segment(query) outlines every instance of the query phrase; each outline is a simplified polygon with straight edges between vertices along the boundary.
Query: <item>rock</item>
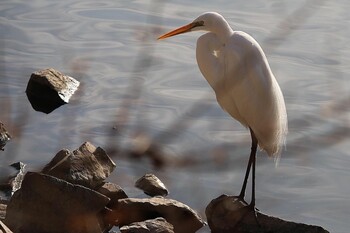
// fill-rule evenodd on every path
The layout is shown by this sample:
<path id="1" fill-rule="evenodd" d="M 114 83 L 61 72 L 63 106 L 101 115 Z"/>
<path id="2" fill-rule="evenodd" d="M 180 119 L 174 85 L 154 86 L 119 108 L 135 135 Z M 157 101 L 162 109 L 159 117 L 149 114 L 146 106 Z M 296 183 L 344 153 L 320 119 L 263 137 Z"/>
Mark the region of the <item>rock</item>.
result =
<path id="1" fill-rule="evenodd" d="M 128 197 L 126 194 L 119 185 L 113 184 L 115 183 L 105 182 L 102 187 L 100 187 L 97 191 L 106 196 L 110 198 L 110 202 L 107 205 L 107 207 L 111 207 L 111 208 L 116 205 L 119 199 L 128 198 Z"/>
<path id="2" fill-rule="evenodd" d="M 160 147 L 156 144 L 152 143 L 152 139 L 148 135 L 141 132 L 132 140 L 130 147 L 132 148 L 129 152 L 130 157 L 135 159 L 148 158 L 154 167 L 154 168 L 159 169 L 165 166 L 167 162 L 163 152 L 161 151 Z"/>
<path id="3" fill-rule="evenodd" d="M 78 149 L 71 152 L 66 149 L 64 149 L 57 153 L 55 157 L 51 160 L 49 164 L 44 167 L 42 173 L 50 175 L 64 180 L 74 184 L 79 184 L 89 188 L 96 189 L 103 185 L 104 181 L 110 174 L 114 169 L 116 165 L 109 157 L 103 149 L 99 147 L 97 148 L 89 142 L 84 142 Z"/>
<path id="4" fill-rule="evenodd" d="M 25 173 L 25 170 L 26 164 L 25 164 L 21 162 L 17 162 L 10 165 L 16 169 L 17 169 L 18 173 L 13 178 L 11 181 L 12 191 L 11 195 L 12 197 L 13 193 L 19 189 L 20 189 L 22 181 L 23 181 Z"/>
<path id="5" fill-rule="evenodd" d="M 1 151 L 5 150 L 3 149 L 6 144 L 11 138 L 10 134 L 9 134 L 5 128 L 3 123 L 1 121 L 0 123 L 0 151 Z"/>
<path id="6" fill-rule="evenodd" d="M 124 226 L 120 228 L 121 233 L 174 233 L 173 228 L 174 227 L 163 218 L 157 218 L 155 219 L 148 220 L 141 222 L 136 222 L 131 224 L 127 226 Z"/>
<path id="7" fill-rule="evenodd" d="M 139 222 L 158 217 L 162 217 L 166 219 L 166 221 L 173 225 L 175 233 L 191 233 L 195 232 L 199 229 L 205 224 L 203 220 L 199 217 L 199 215 L 186 205 L 182 203 L 175 200 L 170 199 L 166 199 L 162 197 L 154 197 L 150 198 L 145 198 L 141 199 L 135 198 L 127 198 L 118 200 L 117 207 L 112 209 L 111 217 L 110 215 L 108 219 L 114 219 L 114 222 L 120 227 L 130 224 L 134 222 Z"/>
<path id="8" fill-rule="evenodd" d="M 27 85 L 26 92 L 28 98 L 34 110 L 43 112 L 48 114 L 57 108 L 64 104 L 68 103 L 71 97 L 77 89 L 80 83 L 78 81 L 71 77 L 65 75 L 54 69 L 51 68 L 47 69 L 41 70 L 32 74 L 29 81 Z"/>
<path id="9" fill-rule="evenodd" d="M 0 219 L 0 232 L 3 233 L 12 233 L 12 232 Z"/>
<path id="10" fill-rule="evenodd" d="M 4 220 L 6 215 L 6 211 L 7 205 L 3 203 L 0 203 L 0 220 Z"/>
<path id="11" fill-rule="evenodd" d="M 211 201 L 206 209 L 207 220 L 212 233 L 233 233 L 231 232 L 240 233 L 285 233 L 330 233 L 321 227 L 317 226 L 308 225 L 300 223 L 289 222 L 278 218 L 266 215 L 260 212 L 257 212 L 257 218 L 259 225 L 257 223 L 253 212 L 248 209 L 246 204 L 238 200 L 237 197 L 224 195 L 223 195 Z"/>
<path id="12" fill-rule="evenodd" d="M 0 191 L 1 191 L 5 194 L 5 198 L 7 199 L 11 197 L 15 191 L 19 189 L 21 186 L 21 184 L 25 174 L 25 164 L 21 162 L 17 162 L 10 165 L 12 168 L 16 169 L 16 173 L 15 174 L 10 176 L 5 180 L 0 181 Z"/>
<path id="13" fill-rule="evenodd" d="M 145 175 L 136 181 L 135 186 L 140 189 L 144 191 L 144 193 L 150 196 L 166 196 L 168 195 L 168 191 L 166 187 L 159 178 L 152 174 L 145 174 Z"/>
<path id="14" fill-rule="evenodd" d="M 33 232 L 40 233 L 63 233 L 100 233 L 104 232 L 106 227 L 102 222 L 100 214 L 105 209 L 105 205 L 109 202 L 109 198 L 97 192 L 80 185 L 74 185 L 60 179 L 48 175 L 32 172 L 28 172 L 25 177 L 22 183 L 21 189 L 15 192 L 7 206 L 7 211 L 5 220 L 5 224 L 16 233 L 29 233 Z"/>

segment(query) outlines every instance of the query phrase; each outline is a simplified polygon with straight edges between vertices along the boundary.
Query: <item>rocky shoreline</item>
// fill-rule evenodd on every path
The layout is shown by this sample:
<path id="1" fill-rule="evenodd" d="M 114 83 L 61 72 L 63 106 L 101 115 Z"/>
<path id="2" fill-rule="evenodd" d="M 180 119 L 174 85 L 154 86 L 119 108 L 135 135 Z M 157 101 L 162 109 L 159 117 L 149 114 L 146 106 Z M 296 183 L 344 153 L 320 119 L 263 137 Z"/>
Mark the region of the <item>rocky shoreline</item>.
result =
<path id="1" fill-rule="evenodd" d="M 24 171 L 25 165 L 17 165 L 19 171 L 17 176 L 10 178 L 7 186 L 12 188 L 10 193 L 9 200 L 2 200 L 0 206 L 0 232 L 34 233 L 106 233 L 111 232 L 112 226 L 118 226 L 121 233 L 155 232 L 168 233 L 193 233 L 207 225 L 198 213 L 187 205 L 176 200 L 167 198 L 169 192 L 161 180 L 152 174 L 146 174 L 135 182 L 135 186 L 139 188 L 150 197 L 142 198 L 129 197 L 119 185 L 104 181 L 112 173 L 116 165 L 103 149 L 95 146 L 88 142 L 84 142 L 78 149 L 71 151 L 64 149 L 58 152 L 50 162 L 39 172 Z M 207 207 L 206 216 L 210 230 L 214 233 L 242 232 L 299 233 L 326 233 L 327 231 L 320 227 L 297 223 L 289 222 L 258 212 L 257 216 L 258 222 L 247 208 L 246 203 L 239 202 L 235 197 L 223 195 L 213 200 Z"/>

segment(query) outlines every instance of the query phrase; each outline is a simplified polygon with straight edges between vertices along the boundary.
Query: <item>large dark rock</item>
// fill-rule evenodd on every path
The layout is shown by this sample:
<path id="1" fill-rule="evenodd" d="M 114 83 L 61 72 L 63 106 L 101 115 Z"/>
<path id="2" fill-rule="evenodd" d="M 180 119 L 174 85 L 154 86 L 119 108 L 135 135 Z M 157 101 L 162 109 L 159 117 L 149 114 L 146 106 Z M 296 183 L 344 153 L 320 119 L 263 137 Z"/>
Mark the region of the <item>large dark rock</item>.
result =
<path id="1" fill-rule="evenodd" d="M 34 110 L 43 112 L 48 114 L 57 108 L 64 104 L 68 103 L 71 97 L 77 89 L 80 83 L 73 78 L 65 75 L 54 69 L 51 68 L 47 69 L 41 70 L 32 74 L 28 83 L 26 91 L 27 96 Z"/>
<path id="2" fill-rule="evenodd" d="M 121 233 L 174 233 L 173 226 L 169 223 L 163 218 L 157 218 L 155 219 L 148 220 L 141 222 L 136 222 L 131 224 L 127 226 L 124 226 L 120 228 Z"/>
<path id="3" fill-rule="evenodd" d="M 6 144 L 11 138 L 10 134 L 9 134 L 5 128 L 3 123 L 1 121 L 0 124 L 0 151 L 5 150 L 3 149 Z"/>
<path id="4" fill-rule="evenodd" d="M 16 233 L 74 233 L 100 233 L 104 232 L 106 227 L 102 222 L 101 212 L 103 212 L 107 203 L 109 202 L 109 198 L 97 192 L 80 185 L 74 185 L 60 179 L 51 176 L 38 173 L 28 172 L 25 177 L 22 183 L 21 189 L 15 192 L 8 204 L 6 214 L 5 223 L 10 229 Z"/>
<path id="5" fill-rule="evenodd" d="M 144 191 L 144 193 L 150 196 L 167 196 L 169 192 L 168 191 L 166 187 L 163 183 L 159 178 L 152 174 L 146 174 L 143 176 L 135 182 L 135 186 L 140 189 Z"/>
<path id="6" fill-rule="evenodd" d="M 110 174 L 114 169 L 116 165 L 109 157 L 103 149 L 99 147 L 97 148 L 89 142 L 84 142 L 78 149 L 71 152 L 69 150 L 65 149 L 58 152 L 48 165 L 47 164 L 41 172 L 64 180 L 74 184 L 78 184 L 94 189 L 98 188 L 103 185 L 104 181 Z"/>
<path id="7" fill-rule="evenodd" d="M 155 197 L 151 198 L 144 198 L 140 199 L 136 198 L 127 198 L 118 200 L 118 203 L 116 207 L 112 209 L 112 213 L 109 219 L 114 219 L 114 221 L 119 227 L 123 226 L 128 225 L 134 222 L 141 222 L 149 219 L 153 219 L 158 217 L 162 217 L 166 219 L 166 221 L 173 225 L 175 233 L 194 233 L 204 225 L 204 221 L 200 218 L 198 214 L 189 207 L 182 203 L 175 200 L 162 198 L 163 197 Z"/>
<path id="8" fill-rule="evenodd" d="M 257 217 L 255 220 L 254 212 L 249 209 L 246 204 L 238 200 L 237 197 L 224 195 L 223 195 L 211 201 L 207 207 L 206 210 L 207 221 L 212 233 L 233 233 L 231 232 L 240 233 L 330 233 L 321 227 L 317 226 L 308 225 L 300 223 L 289 222 L 278 218 L 266 215 L 260 212 L 257 212 Z"/>

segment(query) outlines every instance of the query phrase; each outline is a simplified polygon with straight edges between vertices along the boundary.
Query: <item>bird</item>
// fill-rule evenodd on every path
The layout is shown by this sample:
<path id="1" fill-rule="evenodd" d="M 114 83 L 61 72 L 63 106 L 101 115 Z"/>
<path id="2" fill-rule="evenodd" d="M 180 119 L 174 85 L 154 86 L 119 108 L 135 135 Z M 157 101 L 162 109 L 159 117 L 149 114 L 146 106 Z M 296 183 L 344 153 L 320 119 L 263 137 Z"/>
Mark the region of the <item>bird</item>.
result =
<path id="1" fill-rule="evenodd" d="M 205 12 L 190 23 L 162 35 L 157 40 L 162 40 L 166 38 L 185 33 L 196 31 L 202 31 L 207 32 L 198 38 L 196 46 L 196 59 L 201 73 L 215 92 L 216 99 L 221 108 L 250 131 L 252 144 L 245 175 L 240 193 L 237 197 L 256 213 L 255 200 L 255 172 L 257 148 L 259 148 L 267 153 L 271 157 L 278 159 L 285 144 L 286 138 L 288 131 L 287 113 L 284 98 L 280 87 L 271 69 L 266 56 L 260 45 L 252 36 L 245 32 L 233 30 L 223 16 L 215 12 Z M 252 172 L 252 182 L 251 200 L 249 204 L 245 201 L 245 193 L 250 171 Z"/>

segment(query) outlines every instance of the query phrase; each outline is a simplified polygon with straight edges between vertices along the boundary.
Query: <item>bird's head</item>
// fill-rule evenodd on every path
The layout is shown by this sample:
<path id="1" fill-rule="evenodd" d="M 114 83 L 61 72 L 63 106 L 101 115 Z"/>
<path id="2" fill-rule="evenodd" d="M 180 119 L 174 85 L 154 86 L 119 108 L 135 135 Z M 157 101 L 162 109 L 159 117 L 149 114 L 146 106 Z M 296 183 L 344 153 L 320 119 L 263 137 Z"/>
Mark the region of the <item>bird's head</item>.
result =
<path id="1" fill-rule="evenodd" d="M 163 39 L 180 34 L 189 32 L 194 31 L 199 31 L 199 30 L 215 32 L 219 29 L 225 27 L 229 27 L 225 19 L 219 14 L 215 12 L 206 12 L 197 17 L 194 21 L 188 24 L 169 32 L 159 37 L 158 40 Z"/>

